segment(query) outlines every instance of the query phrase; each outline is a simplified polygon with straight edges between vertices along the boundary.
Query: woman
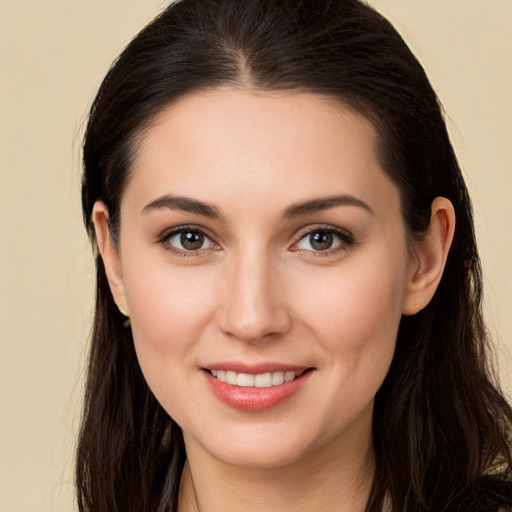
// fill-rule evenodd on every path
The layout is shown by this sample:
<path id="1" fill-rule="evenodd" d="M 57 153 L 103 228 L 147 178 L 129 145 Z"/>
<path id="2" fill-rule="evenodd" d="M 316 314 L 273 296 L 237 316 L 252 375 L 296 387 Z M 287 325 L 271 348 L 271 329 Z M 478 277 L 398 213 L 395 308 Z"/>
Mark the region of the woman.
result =
<path id="1" fill-rule="evenodd" d="M 470 203 L 436 97 L 423 70 L 391 25 L 371 8 L 355 0 L 183 0 L 169 7 L 131 42 L 106 76 L 92 107 L 84 145 L 83 211 L 87 229 L 97 251 L 97 302 L 83 421 L 77 456 L 78 503 L 81 511 L 345 510 L 358 511 L 505 511 L 512 508 L 511 408 L 490 377 L 486 359 L 487 341 L 481 314 L 481 280 Z"/>

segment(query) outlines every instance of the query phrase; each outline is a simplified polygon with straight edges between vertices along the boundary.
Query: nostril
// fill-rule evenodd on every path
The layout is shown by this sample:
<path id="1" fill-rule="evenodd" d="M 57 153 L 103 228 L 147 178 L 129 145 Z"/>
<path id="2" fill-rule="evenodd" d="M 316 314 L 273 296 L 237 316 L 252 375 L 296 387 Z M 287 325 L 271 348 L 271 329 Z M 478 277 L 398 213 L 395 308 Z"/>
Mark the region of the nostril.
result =
<path id="1" fill-rule="evenodd" d="M 267 305 L 264 307 L 258 308 L 254 307 L 249 313 L 237 314 L 236 310 L 231 311 L 226 314 L 219 324 L 223 332 L 230 337 L 241 341 L 248 342 L 271 341 L 289 331 L 291 324 L 289 317 L 285 311 L 278 308 Z"/>

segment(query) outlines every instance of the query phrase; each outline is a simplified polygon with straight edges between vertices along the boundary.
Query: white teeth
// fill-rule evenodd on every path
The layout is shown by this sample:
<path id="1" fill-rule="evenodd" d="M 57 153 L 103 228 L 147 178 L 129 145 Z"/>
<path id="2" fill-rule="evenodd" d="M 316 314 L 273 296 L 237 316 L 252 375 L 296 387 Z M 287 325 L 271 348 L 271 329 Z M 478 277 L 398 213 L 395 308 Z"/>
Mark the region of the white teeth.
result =
<path id="1" fill-rule="evenodd" d="M 253 387 L 254 385 L 255 376 L 250 374 L 239 373 L 237 377 L 237 381 L 236 384 L 241 387 Z"/>
<path id="2" fill-rule="evenodd" d="M 258 374 L 237 373 L 233 371 L 216 370 L 212 368 L 211 372 L 212 376 L 223 382 L 241 387 L 250 387 L 267 388 L 289 382 L 302 375 L 305 371 L 297 371 L 299 372 L 289 371 L 283 372 L 281 371 Z"/>
<path id="3" fill-rule="evenodd" d="M 233 385 L 237 385 L 237 374 L 233 371 L 226 371 L 226 382 L 229 384 Z"/>
<path id="4" fill-rule="evenodd" d="M 286 373 L 285 371 L 284 378 L 285 382 L 289 382 L 295 379 L 295 372 L 291 371 L 287 371 Z"/>
<path id="5" fill-rule="evenodd" d="M 254 382 L 255 387 L 263 388 L 267 388 L 272 386 L 272 375 L 269 371 L 269 373 L 255 375 Z"/>
<path id="6" fill-rule="evenodd" d="M 284 372 L 274 372 L 272 375 L 272 384 L 274 385 L 278 385 L 284 383 Z"/>

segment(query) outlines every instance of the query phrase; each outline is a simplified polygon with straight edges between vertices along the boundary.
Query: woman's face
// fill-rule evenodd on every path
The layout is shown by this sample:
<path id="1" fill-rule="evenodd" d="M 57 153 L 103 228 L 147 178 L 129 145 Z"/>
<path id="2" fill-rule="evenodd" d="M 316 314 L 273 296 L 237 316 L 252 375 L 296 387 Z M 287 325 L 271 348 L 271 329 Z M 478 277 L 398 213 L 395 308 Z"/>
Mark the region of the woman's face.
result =
<path id="1" fill-rule="evenodd" d="M 261 467 L 284 465 L 317 452 L 369 445 L 373 399 L 389 369 L 413 265 L 408 252 L 398 190 L 382 170 L 376 155 L 376 136 L 372 125 L 363 117 L 313 94 L 259 94 L 227 88 L 187 95 L 162 114 L 144 136 L 121 203 L 121 222 L 116 277 L 111 278 L 114 297 L 130 316 L 136 350 L 144 376 L 159 402 L 183 429 L 187 447 L 232 464 Z"/>

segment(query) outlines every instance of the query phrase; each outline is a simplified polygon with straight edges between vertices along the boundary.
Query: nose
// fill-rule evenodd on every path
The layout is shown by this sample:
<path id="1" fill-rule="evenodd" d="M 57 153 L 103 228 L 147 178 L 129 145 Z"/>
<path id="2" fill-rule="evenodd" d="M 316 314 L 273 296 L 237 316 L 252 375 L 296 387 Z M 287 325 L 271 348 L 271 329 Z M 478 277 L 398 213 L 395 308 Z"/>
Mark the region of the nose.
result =
<path id="1" fill-rule="evenodd" d="M 269 258 L 265 255 L 258 256 L 253 251 L 253 255 L 243 256 L 229 266 L 227 281 L 224 285 L 225 295 L 224 303 L 220 312 L 219 325 L 224 333 L 239 340 L 246 342 L 260 341 L 284 334 L 290 329 L 291 320 L 285 297 L 285 291 L 276 265 L 272 265 Z"/>

